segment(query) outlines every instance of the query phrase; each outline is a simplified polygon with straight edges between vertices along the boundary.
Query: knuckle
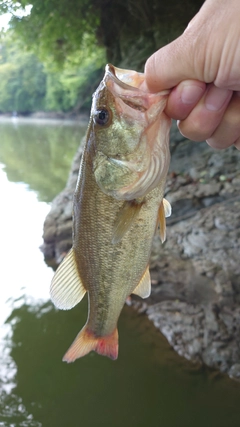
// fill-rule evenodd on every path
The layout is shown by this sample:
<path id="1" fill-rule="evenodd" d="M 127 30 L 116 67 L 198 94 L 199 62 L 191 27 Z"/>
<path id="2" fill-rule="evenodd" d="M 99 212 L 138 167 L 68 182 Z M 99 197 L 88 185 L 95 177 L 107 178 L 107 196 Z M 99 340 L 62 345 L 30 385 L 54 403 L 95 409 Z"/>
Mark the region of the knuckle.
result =
<path id="1" fill-rule="evenodd" d="M 213 128 L 211 124 L 208 125 L 201 120 L 201 118 L 197 119 L 198 118 L 191 119 L 191 117 L 188 117 L 187 119 L 180 122 L 178 126 L 181 133 L 186 137 L 191 140 L 199 142 L 204 141 L 208 138 L 210 138 L 213 133 L 215 129 Z"/>

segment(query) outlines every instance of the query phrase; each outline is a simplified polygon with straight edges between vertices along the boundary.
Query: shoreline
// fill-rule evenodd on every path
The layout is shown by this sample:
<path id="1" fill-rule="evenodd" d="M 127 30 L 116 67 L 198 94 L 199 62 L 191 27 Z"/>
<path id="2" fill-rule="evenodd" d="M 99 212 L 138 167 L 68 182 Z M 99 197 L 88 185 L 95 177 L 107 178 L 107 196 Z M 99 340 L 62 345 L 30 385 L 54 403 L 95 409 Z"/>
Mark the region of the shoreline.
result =
<path id="1" fill-rule="evenodd" d="M 87 125 L 89 120 L 89 114 L 85 113 L 84 114 L 72 115 L 64 113 L 59 112 L 53 113 L 37 112 L 28 115 L 24 115 L 14 116 L 10 114 L 0 114 L 0 123 L 26 124 L 47 124 L 45 123 L 56 125 L 54 124 L 75 125 Z"/>

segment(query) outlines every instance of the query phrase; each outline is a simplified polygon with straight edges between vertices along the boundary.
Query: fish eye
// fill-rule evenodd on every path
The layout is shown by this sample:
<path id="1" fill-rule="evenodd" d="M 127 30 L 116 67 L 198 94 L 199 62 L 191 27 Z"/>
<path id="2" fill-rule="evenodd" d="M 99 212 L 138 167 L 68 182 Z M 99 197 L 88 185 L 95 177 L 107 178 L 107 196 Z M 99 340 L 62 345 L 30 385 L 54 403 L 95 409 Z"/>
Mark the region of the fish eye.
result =
<path id="1" fill-rule="evenodd" d="M 103 108 L 103 109 L 98 110 L 95 112 L 94 119 L 95 123 L 99 124 L 100 125 L 106 125 L 108 122 L 110 118 L 110 115 L 108 110 Z"/>

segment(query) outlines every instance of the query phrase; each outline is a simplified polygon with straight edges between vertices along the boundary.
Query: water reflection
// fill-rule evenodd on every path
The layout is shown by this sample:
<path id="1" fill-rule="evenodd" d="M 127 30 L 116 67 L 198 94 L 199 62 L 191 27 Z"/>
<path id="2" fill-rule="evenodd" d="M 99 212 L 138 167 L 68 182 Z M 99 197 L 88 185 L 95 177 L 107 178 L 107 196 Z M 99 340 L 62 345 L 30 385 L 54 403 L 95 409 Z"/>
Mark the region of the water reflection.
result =
<path id="1" fill-rule="evenodd" d="M 48 284 L 52 276 L 52 271 L 43 265 L 43 258 L 38 248 L 41 243 L 41 229 L 44 218 L 49 210 L 49 206 L 45 203 L 38 202 L 36 193 L 27 191 L 27 184 L 18 184 L 9 182 L 3 170 L 3 165 L 0 165 L 0 187 L 1 191 L 0 232 L 1 239 L 0 252 L 1 265 L 0 274 L 0 348 L 0 390 L 1 394 L 0 405 L 0 425 L 10 426 L 15 418 L 20 425 L 38 426 L 40 423 L 33 423 L 33 416 L 27 412 L 22 402 L 22 398 L 12 391 L 16 386 L 17 365 L 10 354 L 13 346 L 13 325 L 5 322 L 14 308 L 21 307 L 24 302 L 32 302 L 49 300 Z M 13 322 L 17 322 L 16 317 Z"/>
<path id="2" fill-rule="evenodd" d="M 49 201 L 64 187 L 73 157 L 87 126 L 81 127 L 77 125 L 64 126 L 54 124 L 46 125 L 21 122 L 15 123 L 7 122 L 1 123 L 0 166 L 0 188 L 1 192 L 0 229 L 1 242 L 0 249 L 1 268 L 0 273 L 0 415 L 0 426 L 40 426 L 41 424 L 33 418 L 31 404 L 27 411 L 20 393 L 16 392 L 18 372 L 18 361 L 13 358 L 11 354 L 15 347 L 22 352 L 22 341 L 14 339 L 14 330 L 22 318 L 21 308 L 26 306 L 31 310 L 49 300 L 49 284 L 53 274 L 52 270 L 45 265 L 39 247 L 42 242 L 41 238 L 43 222 L 50 208 L 48 204 L 38 200 Z M 14 315 L 18 309 L 20 315 Z"/>
<path id="3" fill-rule="evenodd" d="M 69 125 L 59 123 L 45 124 L 42 122 L 31 122 L 19 121 L 15 124 L 11 122 L 0 122 L 1 130 L 0 161 L 4 166 L 9 181 L 27 183 L 29 189 L 36 191 L 39 200 L 49 202 L 65 187 L 66 182 L 69 172 L 69 167 L 81 140 L 85 133 L 86 129 L 86 124 L 80 124 L 68 122 Z"/>
<path id="4" fill-rule="evenodd" d="M 6 303 L 5 309 L 1 309 L 0 314 L 0 323 L 4 320 L 13 300 L 30 297 L 37 299 L 41 298 L 45 299 L 48 298 L 48 284 L 52 273 L 51 269 L 46 268 L 42 269 L 43 257 L 39 250 L 42 239 L 41 238 L 43 221 L 50 208 L 49 205 L 43 202 L 38 202 L 36 193 L 27 191 L 26 184 L 18 184 L 9 182 L 0 164 L 1 214 L 0 228 L 1 242 L 0 248 L 1 270 L 1 300 Z M 41 274 L 37 273 L 41 270 Z"/>
<path id="5" fill-rule="evenodd" d="M 154 330 L 151 323 L 143 316 L 139 316 L 128 307 L 125 307 L 119 322 L 120 342 L 120 358 L 114 362 L 93 353 L 74 364 L 69 365 L 61 363 L 61 357 L 86 318 L 87 300 L 69 312 L 56 311 L 49 302 L 41 305 L 30 306 L 25 304 L 12 312 L 8 321 L 13 330 L 11 355 L 17 367 L 16 386 L 13 391 L 14 396 L 19 396 L 27 414 L 29 414 L 44 427 L 75 426 L 83 425 L 89 427 L 102 426 L 113 427 L 131 426 L 138 427 L 153 426 L 174 427 L 239 427 L 238 403 L 240 396 L 240 387 L 220 374 L 215 380 L 208 369 L 196 369 L 175 354 L 158 332 Z"/>
<path id="6" fill-rule="evenodd" d="M 10 355 L 10 350 L 12 347 L 12 330 L 10 326 L 5 324 L 1 326 L 0 343 L 0 387 L 1 393 L 5 392 L 7 394 L 11 393 L 15 385 L 15 377 L 17 370 L 16 366 L 12 359 Z"/>

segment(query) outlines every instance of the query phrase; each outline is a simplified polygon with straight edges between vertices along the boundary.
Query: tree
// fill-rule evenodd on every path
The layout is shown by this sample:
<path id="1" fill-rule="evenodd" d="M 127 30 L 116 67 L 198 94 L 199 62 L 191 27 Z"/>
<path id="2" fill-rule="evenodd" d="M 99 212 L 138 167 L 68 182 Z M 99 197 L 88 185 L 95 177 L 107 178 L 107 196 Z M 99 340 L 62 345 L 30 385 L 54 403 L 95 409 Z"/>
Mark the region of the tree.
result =
<path id="1" fill-rule="evenodd" d="M 89 108 L 92 94 L 98 84 L 103 72 L 105 63 L 110 62 L 122 68 L 131 68 L 141 71 L 147 58 L 151 53 L 177 36 L 184 28 L 189 20 L 202 4 L 204 0 L 185 0 L 184 5 L 177 0 L 100 0 L 8 0 L 0 2 L 0 13 L 10 12 L 12 16 L 10 26 L 19 47 L 19 39 L 24 45 L 19 60 L 14 63 L 10 60 L 4 62 L 0 68 L 0 110 L 6 111 L 7 105 L 11 110 L 20 108 L 27 112 L 44 107 L 48 110 L 76 111 L 80 108 Z M 45 67 L 33 63 L 33 55 L 29 52 L 34 52 L 41 60 Z M 23 13 L 26 7 L 29 13 Z M 32 83 L 27 84 L 27 78 Z"/>
<path id="2" fill-rule="evenodd" d="M 0 112 L 4 113 L 9 112 L 16 111 L 20 113 L 29 113 L 40 110 L 55 111 L 76 111 L 90 108 L 91 100 L 91 96 L 101 78 L 105 61 L 105 54 L 103 49 L 98 48 L 96 52 L 92 52 L 88 57 L 84 58 L 80 50 L 78 56 L 78 61 L 69 55 L 68 60 L 64 63 L 61 71 L 52 63 L 47 59 L 44 64 L 40 62 L 36 55 L 26 49 L 22 42 L 13 37 L 12 30 L 2 33 L 0 41 Z M 81 64 L 78 63 L 80 56 L 82 60 Z"/>
<path id="3" fill-rule="evenodd" d="M 185 0 L 184 4 L 178 0 L 125 0 L 19 0 L 7 0 L 0 5 L 3 12 L 10 10 L 13 14 L 11 21 L 11 26 L 29 47 L 34 48 L 43 59 L 47 56 L 57 63 L 62 64 L 68 59 L 69 55 L 77 54 L 79 49 L 84 50 L 86 56 L 99 45 L 106 49 L 107 60 L 117 65 L 141 67 L 148 56 L 155 50 L 178 35 L 183 29 L 202 4 L 204 0 Z M 22 8 L 32 5 L 30 14 L 26 16 L 21 16 L 15 11 L 20 3 Z"/>
<path id="4" fill-rule="evenodd" d="M 43 109 L 46 89 L 46 76 L 44 72 L 43 66 L 37 59 L 33 53 L 25 51 L 18 41 L 18 43 L 12 44 L 10 35 L 3 34 L 0 47 L 0 112 L 6 112 L 13 111 L 30 112 Z"/>
<path id="5" fill-rule="evenodd" d="M 105 58 L 105 51 L 99 48 L 94 51 L 90 52 L 88 56 L 84 56 L 80 50 L 77 55 L 78 58 L 76 62 L 75 55 L 69 55 L 67 60 L 63 65 L 61 70 L 60 70 L 48 61 L 45 64 L 47 75 L 47 82 L 45 106 L 47 110 L 60 110 L 67 111 L 72 110 L 76 111 L 90 108 L 92 95 L 98 84 L 102 76 L 106 59 Z M 79 58 L 81 58 L 81 63 L 79 66 Z"/>

